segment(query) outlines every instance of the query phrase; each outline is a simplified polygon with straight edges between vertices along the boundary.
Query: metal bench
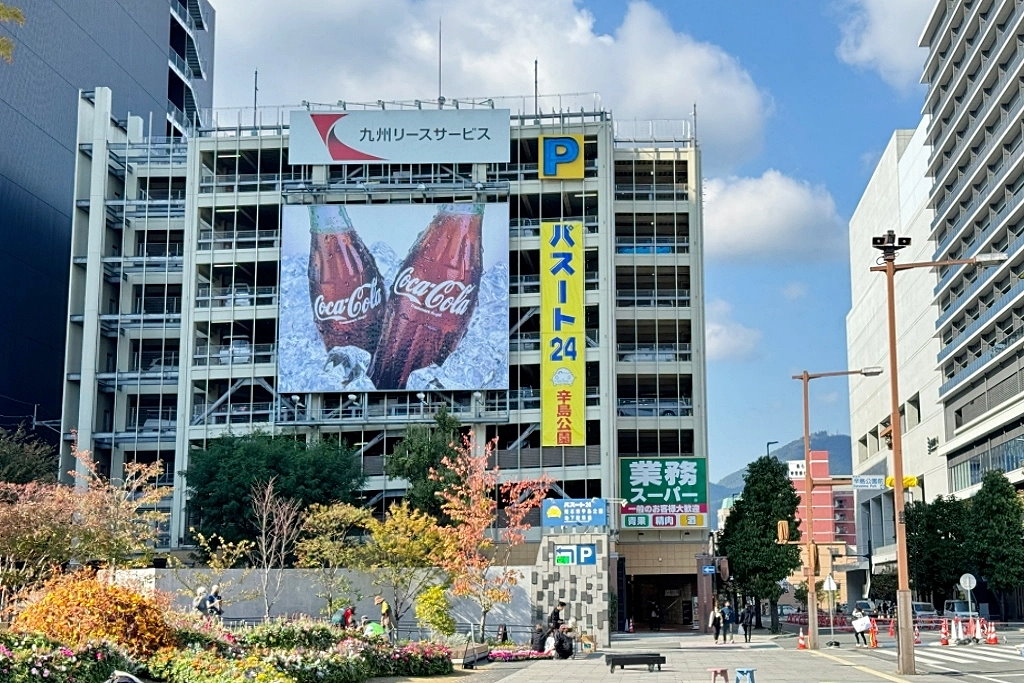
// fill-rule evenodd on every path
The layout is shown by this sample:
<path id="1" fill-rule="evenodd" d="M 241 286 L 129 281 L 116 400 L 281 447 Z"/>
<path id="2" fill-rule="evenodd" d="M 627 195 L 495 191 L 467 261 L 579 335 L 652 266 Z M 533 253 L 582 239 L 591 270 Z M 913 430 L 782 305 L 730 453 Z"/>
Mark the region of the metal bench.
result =
<path id="1" fill-rule="evenodd" d="M 614 654 L 610 653 L 605 655 L 605 663 L 610 666 L 610 671 L 614 672 L 616 665 L 621 669 L 627 665 L 646 665 L 649 671 L 654 671 L 656 665 L 661 672 L 661 665 L 666 663 L 665 656 L 655 653 L 624 653 Z"/>

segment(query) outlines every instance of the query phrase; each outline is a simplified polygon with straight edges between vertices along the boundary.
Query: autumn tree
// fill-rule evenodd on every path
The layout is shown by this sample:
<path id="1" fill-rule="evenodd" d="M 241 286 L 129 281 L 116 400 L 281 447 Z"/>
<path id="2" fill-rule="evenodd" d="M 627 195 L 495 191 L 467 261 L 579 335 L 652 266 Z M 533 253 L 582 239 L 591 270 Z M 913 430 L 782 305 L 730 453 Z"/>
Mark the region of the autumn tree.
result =
<path id="1" fill-rule="evenodd" d="M 970 517 L 974 520 L 983 520 L 983 523 L 972 525 L 972 532 L 967 539 L 967 544 L 978 571 L 987 583 L 988 588 L 996 593 L 1000 602 L 1000 614 L 1006 615 L 1005 594 L 1024 584 L 1024 510 L 1024 506 L 1013 485 L 1001 470 L 991 470 L 983 476 L 981 488 L 972 498 L 970 504 Z"/>
<path id="2" fill-rule="evenodd" d="M 458 419 L 443 409 L 434 418 L 435 424 L 431 426 L 415 425 L 409 426 L 403 439 L 397 443 L 385 462 L 385 472 L 389 477 L 404 479 L 408 485 L 404 499 L 410 506 L 443 522 L 447 522 L 443 509 L 443 499 L 439 494 L 452 482 L 454 475 L 443 468 L 441 464 L 444 458 L 456 456 L 456 446 L 459 442 L 461 424 Z"/>
<path id="3" fill-rule="evenodd" d="M 295 547 L 296 567 L 316 569 L 320 576 L 321 591 L 318 596 L 326 601 L 326 614 L 332 614 L 347 601 L 353 601 L 361 596 L 352 595 L 352 585 L 346 572 L 358 564 L 357 552 L 372 516 L 368 510 L 345 503 L 337 503 L 332 505 L 313 505 L 305 511 L 302 518 L 301 535 Z"/>
<path id="4" fill-rule="evenodd" d="M 275 490 L 278 496 L 296 501 L 302 509 L 315 504 L 327 505 L 337 502 L 352 502 L 364 479 L 359 458 L 354 448 L 341 440 L 323 439 L 310 443 L 262 433 L 240 436 L 227 435 L 210 441 L 206 448 L 191 453 L 186 478 L 190 495 L 189 506 L 198 520 L 196 528 L 207 536 L 218 534 L 230 543 L 247 539 L 256 542 L 257 522 L 254 516 L 252 492 L 255 485 L 275 479 Z"/>
<path id="5" fill-rule="evenodd" d="M 74 517 L 78 508 L 77 492 L 69 486 L 34 482 L 24 485 L 0 483 L 0 588 L 0 603 L 4 602 L 2 593 L 11 593 L 43 583 L 75 557 L 75 540 L 78 533 Z"/>
<path id="6" fill-rule="evenodd" d="M 958 581 L 959 577 L 973 565 L 967 545 L 971 527 L 967 502 L 951 496 L 938 496 L 933 502 L 915 501 L 906 506 L 905 513 L 908 559 L 913 587 L 919 596 L 931 599 L 934 604 L 942 604 Z"/>
<path id="7" fill-rule="evenodd" d="M 58 458 L 54 448 L 29 433 L 22 425 L 12 431 L 0 428 L 0 482 L 24 484 L 34 481 L 55 482 L 58 469 Z"/>
<path id="8" fill-rule="evenodd" d="M 511 601 L 511 591 L 521 578 L 520 573 L 509 566 L 512 549 L 525 541 L 525 532 L 531 527 L 526 520 L 528 513 L 540 506 L 550 486 L 550 479 L 545 475 L 538 479 L 506 482 L 499 485 L 499 467 L 489 467 L 495 446 L 493 441 L 487 443 L 479 452 L 471 436 L 465 436 L 452 457 L 443 457 L 441 465 L 454 476 L 454 481 L 438 494 L 443 498 L 442 510 L 452 521 L 452 526 L 443 527 L 444 534 L 450 541 L 452 548 L 441 560 L 441 565 L 452 577 L 452 594 L 469 598 L 479 606 L 481 613 L 479 626 L 481 637 L 485 632 L 487 615 L 496 605 Z M 505 526 L 488 533 L 496 525 L 499 499 L 504 505 Z M 431 476 L 440 481 L 448 475 L 433 470 Z"/>
<path id="9" fill-rule="evenodd" d="M 12 23 L 20 26 L 24 24 L 25 20 L 23 12 L 16 7 L 2 3 L 0 3 L 0 24 L 7 23 Z M 0 36 L 0 58 L 10 64 L 13 60 L 14 42 L 9 36 Z"/>
<path id="10" fill-rule="evenodd" d="M 777 521 L 787 521 L 792 529 L 796 528 L 795 514 L 799 498 L 788 475 L 788 466 L 771 456 L 762 456 L 749 465 L 744 476 L 744 488 L 725 523 L 719 546 L 720 551 L 728 557 L 731 573 L 745 593 L 769 600 L 773 631 L 779 630 L 777 602 L 782 590 L 780 582 L 801 566 L 800 551 L 797 545 L 777 543 Z"/>
<path id="11" fill-rule="evenodd" d="M 359 552 L 362 568 L 371 574 L 374 586 L 386 589 L 394 598 L 392 605 L 396 621 L 400 621 L 421 593 L 430 586 L 440 585 L 445 582 L 445 572 L 440 568 L 455 551 L 452 536 L 445 534 L 435 518 L 404 503 L 390 506 L 384 520 L 370 519 L 368 525 L 368 539 Z"/>
<path id="12" fill-rule="evenodd" d="M 264 605 L 264 618 L 269 619 L 271 610 L 281 593 L 286 565 L 301 532 L 301 518 L 299 502 L 278 496 L 275 478 L 266 482 L 253 484 L 251 492 L 252 509 L 256 522 L 257 534 L 251 555 L 259 580 L 259 584 Z"/>

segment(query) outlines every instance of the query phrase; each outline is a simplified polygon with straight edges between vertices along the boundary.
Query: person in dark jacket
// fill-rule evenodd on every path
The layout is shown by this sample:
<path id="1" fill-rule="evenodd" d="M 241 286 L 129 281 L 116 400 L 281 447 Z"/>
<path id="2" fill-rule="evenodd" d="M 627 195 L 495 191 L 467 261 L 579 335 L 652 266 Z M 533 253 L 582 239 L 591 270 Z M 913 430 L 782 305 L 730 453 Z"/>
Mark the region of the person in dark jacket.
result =
<path id="1" fill-rule="evenodd" d="M 568 659 L 572 657 L 574 652 L 574 646 L 573 641 L 566 631 L 568 627 L 564 625 L 555 632 L 555 653 L 558 659 Z"/>
<path id="2" fill-rule="evenodd" d="M 756 611 L 753 604 L 748 604 L 745 608 L 741 616 L 741 623 L 743 630 L 744 638 L 744 642 L 749 643 L 751 642 L 752 632 L 756 623 Z"/>
<path id="3" fill-rule="evenodd" d="M 565 601 L 559 601 L 550 614 L 548 620 L 548 625 L 550 628 L 557 629 L 564 623 L 564 619 L 562 617 L 562 613 L 566 606 Z"/>
<path id="4" fill-rule="evenodd" d="M 536 652 L 545 652 L 545 643 L 548 635 L 548 631 L 543 624 L 539 623 L 535 626 L 531 642 L 532 650 Z"/>

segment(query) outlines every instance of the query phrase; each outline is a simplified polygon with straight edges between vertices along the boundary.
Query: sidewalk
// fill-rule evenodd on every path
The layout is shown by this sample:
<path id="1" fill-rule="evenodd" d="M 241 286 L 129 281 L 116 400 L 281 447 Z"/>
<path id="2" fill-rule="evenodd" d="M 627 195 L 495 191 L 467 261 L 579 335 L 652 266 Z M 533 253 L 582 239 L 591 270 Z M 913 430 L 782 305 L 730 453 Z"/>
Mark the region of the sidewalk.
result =
<path id="1" fill-rule="evenodd" d="M 756 668 L 756 680 L 760 683 L 878 683 L 885 681 L 900 683 L 948 682 L 948 677 L 931 675 L 899 676 L 894 672 L 894 664 L 853 650 L 800 651 L 780 647 L 773 635 L 755 634 L 750 644 L 714 645 L 711 637 L 703 634 L 661 632 L 648 634 L 615 634 L 611 647 L 596 654 L 569 660 L 543 660 L 503 673 L 499 664 L 494 663 L 481 667 L 479 679 L 472 675 L 468 680 L 507 681 L 557 681 L 563 683 L 602 680 L 655 682 L 660 681 L 704 683 L 710 680 L 709 667 L 728 668 L 730 682 L 735 681 L 735 667 Z M 632 666 L 612 673 L 604 662 L 605 652 L 658 652 L 667 658 L 662 670 L 650 672 L 643 666 Z"/>

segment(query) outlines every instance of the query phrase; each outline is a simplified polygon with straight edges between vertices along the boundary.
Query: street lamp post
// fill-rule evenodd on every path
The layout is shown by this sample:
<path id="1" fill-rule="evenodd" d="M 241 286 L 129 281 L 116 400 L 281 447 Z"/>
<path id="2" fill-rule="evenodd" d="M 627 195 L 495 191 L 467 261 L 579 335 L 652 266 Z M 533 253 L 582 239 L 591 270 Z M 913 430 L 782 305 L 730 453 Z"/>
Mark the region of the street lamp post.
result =
<path id="1" fill-rule="evenodd" d="M 855 375 L 875 376 L 881 374 L 882 370 L 878 367 L 867 367 L 862 369 L 815 373 L 806 372 L 791 377 L 802 381 L 803 395 L 803 409 L 805 481 L 805 514 L 804 539 L 806 556 L 808 629 L 807 642 L 808 649 L 818 649 L 818 630 L 816 588 L 814 573 L 813 508 L 812 504 L 814 483 L 811 471 L 809 403 L 809 380 L 828 377 Z"/>
<path id="2" fill-rule="evenodd" d="M 770 447 L 775 444 L 776 444 L 780 443 L 777 441 L 767 441 L 766 444 L 766 456 L 770 456 Z"/>
<path id="3" fill-rule="evenodd" d="M 881 259 L 883 263 L 870 268 L 872 272 L 885 272 L 886 282 L 891 410 L 889 432 L 893 460 L 892 465 L 897 575 L 897 613 L 896 618 L 898 657 L 898 674 L 911 675 L 916 673 L 906 533 L 904 514 L 905 498 L 903 475 L 902 446 L 899 404 L 896 322 L 895 315 L 895 273 L 903 270 L 960 265 L 988 265 L 1007 260 L 1008 256 L 1003 253 L 980 254 L 973 258 L 895 264 L 897 251 L 911 245 L 911 237 L 898 237 L 890 229 L 886 234 L 872 238 L 872 246 L 882 252 Z"/>

